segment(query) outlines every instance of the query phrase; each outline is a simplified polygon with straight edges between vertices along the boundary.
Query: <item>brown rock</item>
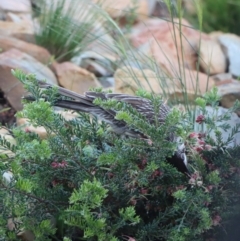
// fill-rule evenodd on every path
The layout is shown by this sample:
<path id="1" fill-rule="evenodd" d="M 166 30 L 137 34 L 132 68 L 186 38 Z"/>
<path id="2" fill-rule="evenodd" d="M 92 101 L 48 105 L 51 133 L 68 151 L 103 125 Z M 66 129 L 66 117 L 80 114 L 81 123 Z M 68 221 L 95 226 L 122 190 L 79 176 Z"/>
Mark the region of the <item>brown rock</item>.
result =
<path id="1" fill-rule="evenodd" d="M 160 76 L 151 70 L 147 69 L 141 70 L 136 68 L 130 67 L 124 67 L 117 70 L 114 75 L 115 79 L 115 92 L 119 93 L 134 94 L 139 88 L 143 88 L 144 90 L 158 94 L 163 95 L 172 99 L 176 98 L 180 101 L 183 101 L 187 94 L 188 101 L 194 101 L 197 96 L 200 96 L 213 87 L 215 83 L 213 79 L 202 73 L 186 69 L 182 69 L 182 78 L 178 77 L 171 79 L 167 77 Z"/>
<path id="2" fill-rule="evenodd" d="M 31 124 L 29 120 L 25 118 L 21 118 L 17 119 L 17 125 L 23 130 L 27 132 L 32 132 L 38 134 L 41 139 L 45 139 L 47 138 L 49 133 L 47 133 L 46 129 L 44 127 L 38 126 L 40 127 L 35 127 Z M 68 121 L 73 119 L 77 117 L 78 114 L 76 112 L 70 111 L 57 111 L 57 113 L 61 114 L 63 118 L 67 120 Z M 51 134 L 54 135 L 54 133 Z"/>
<path id="3" fill-rule="evenodd" d="M 42 63 L 46 65 L 50 63 L 51 57 L 50 53 L 44 48 L 40 46 L 35 45 L 15 38 L 4 36 L 0 36 L 0 48 L 2 51 L 6 51 L 12 48 L 18 49 L 19 50 L 33 57 Z"/>
<path id="4" fill-rule="evenodd" d="M 191 69 L 196 70 L 196 56 L 197 52 L 196 48 L 201 38 L 202 39 L 211 39 L 207 35 L 196 30 L 191 27 L 189 23 L 185 20 L 174 19 L 174 24 L 168 21 L 163 20 L 159 19 L 149 19 L 142 23 L 135 26 L 133 32 L 130 37 L 131 42 L 135 47 L 139 47 L 147 42 L 151 41 L 149 50 L 146 54 L 154 58 L 162 67 L 166 69 L 169 74 L 173 77 L 178 70 L 180 66 Z"/>
<path id="5" fill-rule="evenodd" d="M 60 64 L 56 63 L 55 62 L 52 66 L 60 84 L 63 87 L 76 92 L 79 93 L 83 93 L 93 87 L 98 87 L 102 86 L 100 84 L 94 75 L 86 70 L 70 62 L 65 62 Z"/>
<path id="6" fill-rule="evenodd" d="M 236 100 L 240 100 L 240 81 L 234 79 L 230 73 L 222 73 L 224 74 L 219 74 L 211 77 L 215 80 L 215 83 L 218 88 L 218 92 L 221 97 L 221 99 L 220 101 L 222 106 L 226 108 L 231 108 L 234 104 Z"/>
<path id="7" fill-rule="evenodd" d="M 104 77 L 108 76 L 112 76 L 115 70 L 114 69 L 112 65 L 114 65 L 112 63 L 116 61 L 116 58 L 113 53 L 113 55 L 111 55 L 102 49 L 100 45 L 99 46 L 97 40 L 96 42 L 91 44 L 88 48 L 89 50 L 92 46 L 93 50 L 91 51 L 85 51 L 78 56 L 75 56 L 75 57 L 71 59 L 71 62 L 89 71 L 95 75 L 96 76 L 104 76 Z M 97 48 L 94 48 L 94 44 L 95 46 Z"/>
<path id="8" fill-rule="evenodd" d="M 218 91 L 221 97 L 221 106 L 226 107 L 224 108 L 229 108 L 233 106 L 236 100 L 239 100 L 240 102 L 240 81 L 233 79 L 225 79 L 227 80 L 223 80 L 219 81 L 217 87 L 218 87 Z"/>
<path id="9" fill-rule="evenodd" d="M 35 240 L 35 236 L 32 231 L 28 230 L 25 230 L 20 232 L 16 235 L 22 240 L 27 241 L 33 241 Z"/>
<path id="10" fill-rule="evenodd" d="M 19 118 L 21 119 L 17 119 L 17 125 L 21 127 L 21 129 L 22 129 L 27 132 L 32 132 L 38 134 L 38 136 L 42 139 L 46 139 L 48 135 L 46 129 L 43 127 L 35 127 L 30 123 L 28 119 L 24 118 Z"/>
<path id="11" fill-rule="evenodd" d="M 29 21 L 23 21 L 16 23 L 14 22 L 0 21 L 0 36 L 8 36 L 17 38 L 23 40 L 27 42 L 34 43 L 35 41 L 33 24 Z"/>
<path id="12" fill-rule="evenodd" d="M 222 83 L 226 83 L 231 82 L 233 77 L 232 76 L 230 73 L 223 73 L 219 74 L 216 75 L 212 76 L 211 77 L 215 80 L 215 84 L 217 85 L 221 85 Z"/>
<path id="13" fill-rule="evenodd" d="M 132 95 L 135 95 L 135 92 L 140 88 L 141 88 L 149 92 L 153 92 L 157 94 L 164 94 L 163 90 L 161 86 L 161 82 L 160 78 L 156 73 L 151 70 L 147 69 L 140 69 L 142 70 L 132 67 L 127 66 L 129 67 L 124 67 L 116 70 L 115 75 L 114 73 L 115 84 L 115 88 L 114 92 L 119 93 L 124 93 Z M 170 87 L 170 82 L 169 85 Z"/>
<path id="14" fill-rule="evenodd" d="M 147 18 L 151 12 L 152 8 L 150 1 L 144 0 L 137 0 L 139 1 L 131 0 L 123 0 L 119 1 L 105 0 L 94 0 L 93 2 L 97 3 L 98 4 L 114 19 L 124 17 L 130 13 L 133 8 L 136 17 L 138 20 L 142 20 Z"/>
<path id="15" fill-rule="evenodd" d="M 211 75 L 214 74 L 223 73 L 226 71 L 227 65 L 227 61 L 225 56 L 219 43 L 216 41 L 209 39 L 202 39 L 200 43 L 199 50 L 200 56 L 199 61 L 200 65 L 204 72 Z"/>
<path id="16" fill-rule="evenodd" d="M 17 12 L 26 12 L 30 13 L 31 11 L 31 1 L 29 0 L 3 0 L 5 1 L 0 1 L 0 10 L 6 11 Z"/>
<path id="17" fill-rule="evenodd" d="M 215 83 L 214 79 L 203 73 L 198 72 L 194 70 L 183 69 L 181 75 L 181 77 L 176 78 L 174 82 L 176 83 L 172 86 L 174 90 L 171 92 L 174 92 L 170 95 L 172 99 L 176 97 L 179 101 L 183 101 L 187 99 L 188 102 L 194 102 L 196 98 L 196 97 L 201 96 L 209 90 L 215 85 Z"/>
<path id="18" fill-rule="evenodd" d="M 11 49 L 1 54 L 0 55 L 0 89 L 4 92 L 5 96 L 11 105 L 15 110 L 22 110 L 21 98 L 26 92 L 23 87 L 20 81 L 15 78 L 11 73 L 11 69 L 20 69 L 27 73 L 34 73 L 38 79 L 43 80 L 48 80 L 46 81 L 53 84 L 57 84 L 57 81 L 54 75 L 49 68 L 45 66 L 39 62 L 34 58 L 16 49 Z"/>
<path id="19" fill-rule="evenodd" d="M 34 241 L 35 239 L 35 237 L 32 231 L 27 230 L 23 230 L 17 233 L 18 238 L 24 241 Z M 22 222 L 21 219 L 16 219 L 15 217 L 14 221 L 12 218 L 9 218 L 7 224 L 7 228 L 11 231 L 17 230 L 16 229 L 16 222 L 20 222 L 20 223 Z"/>
<path id="20" fill-rule="evenodd" d="M 218 31 L 214 31 L 208 34 L 208 36 L 213 40 L 218 41 L 219 36 L 223 35 L 224 33 L 225 32 Z"/>

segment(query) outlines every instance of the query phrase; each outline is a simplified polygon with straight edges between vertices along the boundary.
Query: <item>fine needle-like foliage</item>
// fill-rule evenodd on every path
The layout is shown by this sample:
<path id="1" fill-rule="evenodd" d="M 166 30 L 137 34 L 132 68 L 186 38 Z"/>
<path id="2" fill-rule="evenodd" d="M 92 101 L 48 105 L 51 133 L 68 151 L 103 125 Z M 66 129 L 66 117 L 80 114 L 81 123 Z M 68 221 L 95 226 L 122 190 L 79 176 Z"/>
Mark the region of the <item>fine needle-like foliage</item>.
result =
<path id="1" fill-rule="evenodd" d="M 46 48 L 55 58 L 58 62 L 69 61 L 73 57 L 85 50 L 89 44 L 103 35 L 101 27 L 102 18 L 101 17 L 101 9 L 96 7 L 88 0 L 79 0 L 65 1 L 67 0 L 51 1 L 41 0 L 37 3 L 38 8 L 35 9 L 35 13 L 38 17 L 38 23 L 35 28 L 36 32 L 35 36 L 37 44 Z"/>
<path id="2" fill-rule="evenodd" d="M 27 117 L 34 126 L 43 126 L 49 135 L 43 140 L 36 134 L 31 132 L 27 129 L 13 128 L 11 133 L 16 140 L 16 145 L 11 145 L 5 138 L 0 139 L 1 146 L 12 151 L 14 156 L 1 155 L 0 169 L 2 173 L 10 170 L 13 178 L 0 180 L 0 233 L 4 240 L 16 240 L 17 234 L 23 230 L 30 230 L 34 235 L 36 241 L 55 240 L 77 240 L 100 241 L 111 240 L 166 241 L 175 241 L 206 240 L 211 237 L 218 226 L 224 223 L 227 219 L 239 206 L 239 181 L 240 151 L 239 147 L 227 148 L 225 142 L 222 146 L 220 137 L 215 140 L 211 139 L 206 131 L 206 137 L 201 133 L 192 133 L 191 126 L 175 107 L 170 113 L 164 125 L 152 125 L 132 108 L 113 101 L 107 101 L 97 100 L 95 104 L 120 111 L 116 118 L 126 121 L 131 127 L 139 130 L 148 136 L 149 140 L 138 139 L 129 137 L 119 136 L 111 132 L 106 124 L 99 122 L 96 118 L 80 113 L 74 120 L 65 120 L 59 113 L 55 113 L 52 106 L 59 97 L 57 88 L 49 89 L 42 91 L 37 86 L 37 81 L 33 75 L 26 75 L 19 71 L 12 72 L 21 81 L 37 101 L 30 103 L 25 103 L 23 111 L 18 116 Z M 176 143 L 170 143 L 165 139 L 169 132 L 173 132 L 187 141 L 189 165 L 191 176 L 184 175 L 166 161 L 167 157 L 171 156 L 176 148 Z M 215 104 L 219 100 L 215 90 L 197 101 L 203 111 L 206 104 Z M 154 105 L 158 106 L 162 100 L 153 95 L 140 91 L 140 95 L 150 99 Z M 204 123 L 211 127 L 211 119 L 204 118 L 200 115 L 197 120 L 198 125 Z M 10 219 L 15 227 L 11 229 L 6 228 Z M 198 141 L 202 141 L 200 150 Z M 234 130 L 239 132 L 239 126 Z"/>

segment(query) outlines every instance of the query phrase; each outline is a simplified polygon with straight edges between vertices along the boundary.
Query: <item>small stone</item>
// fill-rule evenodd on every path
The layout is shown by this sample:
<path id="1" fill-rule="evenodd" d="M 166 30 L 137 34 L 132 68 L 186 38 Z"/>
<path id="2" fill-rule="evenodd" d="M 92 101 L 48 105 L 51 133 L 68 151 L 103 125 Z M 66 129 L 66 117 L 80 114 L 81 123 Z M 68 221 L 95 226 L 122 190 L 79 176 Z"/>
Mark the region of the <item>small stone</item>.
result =
<path id="1" fill-rule="evenodd" d="M 141 70 L 130 66 L 126 66 L 116 70 L 115 75 L 114 73 L 115 84 L 115 88 L 114 92 L 119 93 L 123 93 L 133 95 L 135 95 L 135 92 L 140 88 L 141 88 L 149 92 L 153 92 L 158 94 L 162 94 L 164 93 L 159 82 L 159 79 L 156 73 L 151 70 L 147 69 L 141 69 Z"/>
<path id="2" fill-rule="evenodd" d="M 230 65 L 229 66 L 229 72 L 235 76 L 239 77 L 240 75 L 240 57 L 239 59 L 240 53 L 240 37 L 236 35 L 232 34 L 223 34 L 218 37 L 219 42 L 227 49 L 227 56 L 229 60 Z"/>
<path id="3" fill-rule="evenodd" d="M 21 40 L 32 43 L 35 43 L 35 37 L 34 28 L 32 22 L 28 21 L 23 21 L 16 23 L 14 22 L 0 21 L 0 36 L 5 36 L 14 37 Z"/>
<path id="4" fill-rule="evenodd" d="M 32 9 L 31 8 L 31 1 L 29 0 L 3 0 L 5 1 L 0 1 L 0 10 L 8 12 L 20 12 L 31 13 Z"/>
<path id="5" fill-rule="evenodd" d="M 15 110 L 21 110 L 22 108 L 21 100 L 22 96 L 27 92 L 23 87 L 22 83 L 15 77 L 12 75 L 11 70 L 14 69 L 20 69 L 27 73 L 34 73 L 37 79 L 41 80 L 45 80 L 52 84 L 57 84 L 56 78 L 50 69 L 39 62 L 34 58 L 27 54 L 20 51 L 16 49 L 12 49 L 0 54 L 0 88 L 4 93 L 4 95 L 8 101 Z"/>
<path id="6" fill-rule="evenodd" d="M 220 44 L 216 41 L 209 39 L 202 39 L 200 43 L 199 49 L 200 57 L 199 59 L 200 65 L 204 72 L 205 73 L 212 75 L 213 74 L 223 73 L 225 72 L 227 67 L 227 63 L 226 58 L 221 48 Z"/>
<path id="7" fill-rule="evenodd" d="M 17 39 L 12 37 L 4 36 L 0 36 L 0 50 L 1 48 L 2 52 L 7 51 L 13 48 L 17 49 L 33 57 L 45 65 L 46 65 L 50 62 L 51 58 L 51 56 L 49 52 L 44 48 L 40 46 Z"/>
<path id="8" fill-rule="evenodd" d="M 93 74 L 86 70 L 70 62 L 59 63 L 54 63 L 52 66 L 60 84 L 62 86 L 65 88 L 81 94 L 82 94 L 87 91 L 91 88 L 101 87 L 101 86 L 97 79 Z"/>

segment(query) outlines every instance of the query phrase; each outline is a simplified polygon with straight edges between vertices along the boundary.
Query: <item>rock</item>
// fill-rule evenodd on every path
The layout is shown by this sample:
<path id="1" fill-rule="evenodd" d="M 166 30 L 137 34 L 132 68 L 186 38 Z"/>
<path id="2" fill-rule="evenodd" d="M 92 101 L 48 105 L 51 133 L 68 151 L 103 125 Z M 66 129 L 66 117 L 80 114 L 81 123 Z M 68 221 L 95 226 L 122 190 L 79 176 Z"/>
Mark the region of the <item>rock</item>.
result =
<path id="1" fill-rule="evenodd" d="M 208 36 L 213 40 L 218 41 L 218 40 L 220 36 L 226 34 L 224 32 L 218 31 L 214 31 L 208 34 Z"/>
<path id="2" fill-rule="evenodd" d="M 20 232 L 16 235 L 22 240 L 27 241 L 33 241 L 35 240 L 35 236 L 32 231 L 28 230 L 24 230 Z"/>
<path id="3" fill-rule="evenodd" d="M 200 66 L 203 70 L 206 73 L 211 75 L 225 72 L 227 68 L 227 61 L 219 43 L 216 41 L 209 39 L 202 39 L 200 43 L 199 50 L 200 57 L 199 60 Z"/>
<path id="4" fill-rule="evenodd" d="M 202 73 L 199 73 L 196 71 L 185 69 L 182 70 L 183 80 L 179 77 L 173 80 L 167 77 L 161 76 L 149 69 L 139 69 L 132 67 L 124 67 L 117 70 L 114 75 L 115 81 L 115 92 L 119 93 L 134 94 L 140 87 L 147 91 L 162 95 L 171 99 L 176 99 L 176 98 L 180 101 L 184 101 L 187 93 L 188 101 L 195 101 L 196 96 L 200 96 L 213 87 L 215 83 L 213 79 Z"/>
<path id="5" fill-rule="evenodd" d="M 164 92 L 161 86 L 160 78 L 158 77 L 156 73 L 149 69 L 140 69 L 142 70 L 133 67 L 127 66 L 116 70 L 115 75 L 114 73 L 115 84 L 115 88 L 114 92 L 119 93 L 123 93 L 133 95 L 135 95 L 135 92 L 140 88 L 141 88 L 149 92 L 153 92 L 157 94 L 164 94 Z"/>
<path id="6" fill-rule="evenodd" d="M 26 241 L 34 241 L 35 239 L 35 237 L 32 231 L 28 230 L 21 230 L 21 231 L 17 233 L 17 237 L 21 240 Z M 7 228 L 11 231 L 17 230 L 16 229 L 16 224 L 17 222 L 22 223 L 22 220 L 19 218 L 9 218 L 7 221 Z"/>
<path id="7" fill-rule="evenodd" d="M 139 47 L 149 42 L 149 49 L 144 53 L 147 55 L 154 58 L 160 66 L 166 70 L 172 77 L 176 77 L 176 72 L 178 72 L 179 66 L 194 70 L 196 70 L 197 54 L 197 47 L 199 44 L 200 39 L 211 39 L 207 35 L 196 30 L 192 28 L 190 24 L 185 20 L 174 19 L 174 23 L 160 19 L 149 19 L 135 26 L 134 26 L 132 34 L 130 35 L 130 39 L 134 47 Z"/>
<path id="8" fill-rule="evenodd" d="M 31 124 L 27 118 L 18 118 L 17 121 L 17 125 L 23 130 L 26 132 L 31 132 L 35 133 L 42 139 L 47 139 L 47 138 L 49 134 L 44 127 L 38 126 L 40 127 L 35 127 Z M 72 111 L 56 111 L 56 113 L 58 113 L 62 115 L 64 119 L 68 121 L 73 119 L 77 117 L 78 115 L 76 112 Z M 54 133 L 51 134 L 54 135 Z"/>
<path id="9" fill-rule="evenodd" d="M 235 76 L 238 77 L 240 76 L 240 57 L 239 59 L 240 53 L 240 37 L 236 35 L 232 34 L 223 34 L 218 37 L 219 42 L 227 49 L 227 56 L 230 64 L 229 67 L 229 72 Z"/>
<path id="10" fill-rule="evenodd" d="M 16 49 L 11 49 L 1 54 L 0 55 L 0 89 L 3 91 L 6 98 L 15 110 L 21 110 L 22 108 L 21 99 L 25 92 L 26 93 L 21 82 L 14 77 L 11 73 L 11 69 L 21 69 L 27 73 L 31 73 L 35 74 L 37 79 L 41 80 L 45 80 L 52 84 L 57 84 L 57 81 L 54 75 L 50 69 L 39 62 L 34 58 L 29 55 L 22 52 Z"/>
<path id="11" fill-rule="evenodd" d="M 117 19 L 124 17 L 125 17 L 131 13 L 135 16 L 137 20 L 142 20 L 147 18 L 151 13 L 154 7 L 154 2 L 156 2 L 157 1 L 137 0 L 123 0 L 119 1 L 105 0 L 95 0 L 92 2 L 94 2 L 100 5 L 112 18 Z"/>
<path id="12" fill-rule="evenodd" d="M 159 76 L 164 75 L 168 78 L 166 91 L 171 98 L 177 98 L 181 100 L 185 99 L 187 93 L 188 101 L 194 101 L 196 97 L 203 94 L 208 90 L 212 88 L 215 84 L 214 80 L 207 75 L 196 70 L 198 49 L 200 38 L 208 47 L 212 40 L 204 33 L 201 34 L 199 31 L 194 30 L 186 20 L 174 19 L 174 24 L 164 20 L 158 19 L 149 19 L 135 26 L 133 32 L 130 37 L 131 42 L 135 47 L 139 48 L 142 53 L 154 59 L 159 65 L 162 72 L 157 75 Z M 223 60 L 218 62 L 215 60 L 214 65 L 211 66 L 211 71 L 214 72 L 222 71 L 224 68 Z M 209 56 L 203 51 L 204 61 Z M 219 62 L 220 62 L 222 66 L 218 66 Z M 220 51 L 220 47 L 216 49 Z M 223 52 L 221 56 L 224 58 Z M 217 51 L 213 50 L 215 54 Z"/>
<path id="13" fill-rule="evenodd" d="M 104 89 L 109 89 L 114 88 L 114 86 L 115 82 L 114 77 L 105 77 L 101 78 L 98 78 L 98 79 L 100 83 Z"/>
<path id="14" fill-rule="evenodd" d="M 55 62 L 52 66 L 56 75 L 61 86 L 68 89 L 81 94 L 93 87 L 101 87 L 100 83 L 98 81 L 94 75 L 88 71 L 70 62 L 65 62 L 60 64 L 56 63 Z"/>
<path id="15" fill-rule="evenodd" d="M 193 70 L 183 69 L 181 75 L 183 77 L 176 77 L 175 81 L 172 84 L 173 91 L 170 95 L 171 99 L 176 99 L 179 101 L 186 102 L 184 101 L 190 102 L 194 102 L 197 97 L 201 96 L 209 90 L 215 85 L 215 82 L 213 78 L 203 73 Z"/>
<path id="16" fill-rule="evenodd" d="M 115 57 L 105 53 L 106 54 L 98 54 L 97 52 L 93 51 L 86 51 L 84 52 L 78 56 L 75 57 L 70 61 L 89 71 L 95 75 L 96 76 L 106 77 L 111 76 L 113 75 L 114 71 L 112 64 L 113 61 L 114 63 L 116 59 Z"/>
<path id="17" fill-rule="evenodd" d="M 32 9 L 31 8 L 31 1 L 29 0 L 3 0 L 5 1 L 0 1 L 0 11 L 9 12 L 15 12 L 20 13 L 18 12 L 27 13 L 31 13 Z"/>
<path id="18" fill-rule="evenodd" d="M 30 21 L 28 22 L 32 21 L 32 17 L 31 13 L 17 13 L 7 12 L 5 18 L 6 18 L 6 22 L 7 21 L 18 23 L 22 21 Z"/>
<path id="19" fill-rule="evenodd" d="M 221 105 L 226 108 L 231 108 L 234 104 L 236 100 L 239 100 L 240 102 L 240 81 L 233 79 L 225 79 L 227 80 L 218 82 L 217 87 L 218 87 L 218 91 L 221 97 Z"/>
<path id="20" fill-rule="evenodd" d="M 12 172 L 8 171 L 6 172 L 4 172 L 2 177 L 4 182 L 6 183 L 4 184 L 9 184 L 10 183 L 12 178 L 13 178 L 13 176 Z"/>
<path id="21" fill-rule="evenodd" d="M 14 22 L 0 21 L 0 36 L 5 36 L 14 37 L 18 39 L 20 39 L 27 42 L 34 43 L 35 41 L 35 37 L 33 24 L 29 21 L 23 21 L 16 23 Z"/>
<path id="22" fill-rule="evenodd" d="M 15 38 L 4 36 L 0 36 L 0 48 L 3 52 L 13 48 L 17 49 L 33 57 L 45 65 L 49 64 L 49 63 L 51 60 L 51 56 L 49 52 L 44 48 L 40 46 L 20 40 Z"/>
<path id="23" fill-rule="evenodd" d="M 234 104 L 236 100 L 239 100 L 240 102 L 240 82 L 239 80 L 235 80 L 230 73 L 222 73 L 224 74 L 219 74 L 211 77 L 215 80 L 215 84 L 218 88 L 218 92 L 221 97 L 220 103 L 222 104 L 220 105 L 226 108 L 231 108 Z M 240 117 L 240 111 L 238 110 L 236 112 Z"/>
<path id="24" fill-rule="evenodd" d="M 224 82 L 227 82 L 232 80 L 232 74 L 228 73 L 222 73 L 215 75 L 211 76 L 215 81 L 216 85 L 221 85 L 223 81 Z"/>
<path id="25" fill-rule="evenodd" d="M 17 119 L 17 125 L 26 132 L 31 132 L 35 133 L 42 139 L 46 139 L 48 136 L 46 129 L 43 127 L 35 127 L 30 123 L 28 119 L 24 118 L 19 118 L 21 119 Z"/>

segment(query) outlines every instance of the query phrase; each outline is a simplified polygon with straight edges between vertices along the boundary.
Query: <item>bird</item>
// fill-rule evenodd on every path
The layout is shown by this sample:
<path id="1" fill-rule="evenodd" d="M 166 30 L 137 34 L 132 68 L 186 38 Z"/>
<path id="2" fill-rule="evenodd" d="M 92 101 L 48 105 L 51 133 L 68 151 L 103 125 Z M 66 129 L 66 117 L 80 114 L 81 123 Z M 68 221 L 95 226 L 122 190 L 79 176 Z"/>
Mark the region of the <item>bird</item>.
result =
<path id="1" fill-rule="evenodd" d="M 147 119 L 150 124 L 154 124 L 156 120 L 154 108 L 151 100 L 143 97 L 135 96 L 119 93 L 110 93 L 91 91 L 87 91 L 83 95 L 61 87 L 57 86 L 59 96 L 61 97 L 54 101 L 54 106 L 55 106 L 67 109 L 88 113 L 109 124 L 114 132 L 119 135 L 123 135 L 138 138 L 139 136 L 139 131 L 131 128 L 125 121 L 116 119 L 115 117 L 118 111 L 111 109 L 106 109 L 95 104 L 94 105 L 94 100 L 97 98 L 104 100 L 114 99 L 118 102 L 123 102 L 128 104 L 136 110 Z M 167 158 L 167 161 L 179 171 L 185 174 L 189 174 L 189 171 L 187 167 L 187 160 L 184 143 L 178 143 L 177 149 L 171 158 Z M 159 108 L 157 119 L 160 125 L 164 123 L 168 114 L 171 110 L 167 104 L 162 102 Z M 43 81 L 38 81 L 39 88 L 44 89 L 48 89 L 53 87 L 54 85 L 47 83 Z M 169 137 L 169 141 L 173 142 L 178 140 L 174 133 L 171 133 Z M 32 101 L 35 99 L 31 96 L 25 96 L 24 99 Z"/>

